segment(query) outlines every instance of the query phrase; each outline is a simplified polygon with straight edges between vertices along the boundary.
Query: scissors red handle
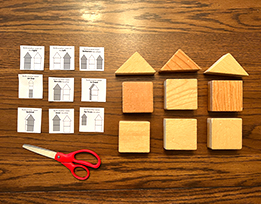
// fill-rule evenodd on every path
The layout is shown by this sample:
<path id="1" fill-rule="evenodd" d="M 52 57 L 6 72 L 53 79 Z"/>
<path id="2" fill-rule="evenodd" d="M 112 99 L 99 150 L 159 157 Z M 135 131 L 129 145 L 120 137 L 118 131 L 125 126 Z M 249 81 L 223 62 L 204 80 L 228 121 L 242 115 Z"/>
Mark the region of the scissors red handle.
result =
<path id="1" fill-rule="evenodd" d="M 60 162 L 70 170 L 74 177 L 80 180 L 86 180 L 89 176 L 89 170 L 87 167 L 95 168 L 99 168 L 99 167 L 101 164 L 101 160 L 99 156 L 93 151 L 92 150 L 82 149 L 84 150 L 80 150 L 72 152 L 68 154 L 64 154 L 59 152 L 56 153 L 55 158 L 56 161 Z M 75 159 L 75 155 L 81 153 L 89 153 L 96 157 L 98 161 L 96 164 L 92 164 L 92 163 L 86 161 L 80 160 Z M 83 168 L 87 173 L 88 174 L 84 177 L 81 177 L 75 174 L 75 169 L 77 168 Z"/>

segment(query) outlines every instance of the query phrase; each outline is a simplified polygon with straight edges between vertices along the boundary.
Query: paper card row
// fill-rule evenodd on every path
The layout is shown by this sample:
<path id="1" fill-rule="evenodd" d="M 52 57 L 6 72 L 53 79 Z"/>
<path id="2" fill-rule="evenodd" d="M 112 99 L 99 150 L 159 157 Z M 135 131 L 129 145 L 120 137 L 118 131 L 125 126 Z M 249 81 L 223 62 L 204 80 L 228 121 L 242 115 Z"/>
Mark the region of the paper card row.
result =
<path id="1" fill-rule="evenodd" d="M 74 46 L 50 46 L 49 70 L 75 70 L 75 64 L 74 60 L 75 56 Z M 104 71 L 104 47 L 79 47 L 79 65 L 80 71 Z M 20 45 L 20 70 L 40 70 L 38 71 L 44 70 L 44 60 L 45 50 L 44 46 L 28 46 Z"/>
<path id="2" fill-rule="evenodd" d="M 53 102 L 74 102 L 74 78 L 66 78 L 48 77 L 48 101 Z M 19 98 L 43 99 L 43 75 L 27 74 L 19 74 Z M 82 88 L 81 101 L 92 102 L 106 102 L 106 79 L 86 78 L 82 78 Z"/>
<path id="3" fill-rule="evenodd" d="M 79 132 L 104 132 L 104 108 L 82 107 L 80 108 L 79 123 Z M 49 109 L 49 133 L 74 133 L 74 109 Z M 41 133 L 42 109 L 40 108 L 25 108 L 19 107 L 18 111 L 17 132 L 36 133 Z"/>

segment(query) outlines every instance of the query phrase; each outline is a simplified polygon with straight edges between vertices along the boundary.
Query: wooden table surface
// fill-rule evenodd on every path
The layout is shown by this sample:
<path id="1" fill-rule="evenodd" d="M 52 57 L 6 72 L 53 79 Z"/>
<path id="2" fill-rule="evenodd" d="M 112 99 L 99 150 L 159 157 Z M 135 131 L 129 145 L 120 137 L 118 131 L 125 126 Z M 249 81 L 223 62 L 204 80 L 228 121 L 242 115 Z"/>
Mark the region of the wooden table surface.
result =
<path id="1" fill-rule="evenodd" d="M 53 0 L 11 0 L 0 2 L 0 103 L 0 203 L 7 203 L 158 203 L 261 203 L 261 59 L 261 1 L 253 0 L 227 0 L 217 1 L 213 0 L 163 1 L 138 1 L 116 0 L 103 1 L 67 0 L 63 1 Z M 244 78 L 244 111 L 237 113 L 208 113 L 207 108 L 207 82 L 214 79 L 234 79 L 230 77 L 207 76 L 202 73 L 225 53 L 231 53 L 251 76 Z M 30 152 L 22 148 L 23 143 L 31 144 L 66 153 L 80 149 L 87 148 L 96 151 L 102 159 L 102 166 L 97 170 L 91 170 L 91 177 L 85 181 L 76 180 L 65 167 L 58 162 Z M 243 149 L 238 151 L 212 151 L 206 147 L 207 130 L 207 121 L 208 117 L 234 117 L 243 118 Z M 198 78 L 198 109 L 194 111 L 164 111 L 163 106 L 163 81 L 170 78 Z M 163 118 L 196 118 L 198 122 L 197 151 L 164 151 L 163 146 Z M 151 122 L 151 152 L 147 154 L 118 154 L 118 124 L 120 120 L 145 120 Z M 150 114 L 123 114 L 121 104 L 121 84 L 125 81 L 152 81 L 154 85 L 154 112 Z M 75 94 L 73 103 L 48 103 L 48 80 L 49 76 L 62 77 L 75 77 Z M 75 134 L 49 134 L 48 125 L 48 108 L 75 108 Z M 105 107 L 105 133 L 79 133 L 79 107 Z M 49 45 L 66 45 L 75 46 L 75 71 L 49 71 Z M 79 72 L 79 46 L 105 47 L 105 72 Z M 20 73 L 44 74 L 44 99 L 18 99 L 18 77 Z M 42 108 L 42 134 L 17 133 L 17 107 L 27 107 Z M 202 69 L 199 73 L 158 74 L 159 70 L 179 48 L 191 57 Z M 20 71 L 20 45 L 38 45 L 45 46 L 45 71 Z M 139 52 L 157 72 L 154 76 L 124 76 L 116 77 L 114 73 L 135 51 Z M 97 103 L 81 102 L 81 80 L 83 78 L 107 78 L 107 103 Z"/>

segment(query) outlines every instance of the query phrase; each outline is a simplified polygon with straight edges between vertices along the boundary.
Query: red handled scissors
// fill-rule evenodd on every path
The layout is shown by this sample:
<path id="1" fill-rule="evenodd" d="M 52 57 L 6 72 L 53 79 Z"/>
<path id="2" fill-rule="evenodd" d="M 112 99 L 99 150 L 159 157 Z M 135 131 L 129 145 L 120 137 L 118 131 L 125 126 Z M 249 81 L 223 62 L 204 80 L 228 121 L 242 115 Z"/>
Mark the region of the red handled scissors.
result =
<path id="1" fill-rule="evenodd" d="M 75 151 L 68 154 L 64 154 L 59 152 L 54 152 L 54 151 L 35 146 L 27 144 L 24 144 L 23 147 L 24 148 L 28 150 L 47 157 L 50 158 L 54 159 L 62 164 L 69 169 L 74 177 L 80 180 L 86 180 L 89 176 L 90 173 L 88 168 L 87 167 L 95 168 L 95 169 L 99 168 L 101 164 L 101 160 L 99 156 L 94 152 L 90 150 L 86 149 Z M 93 155 L 98 160 L 97 164 L 93 164 L 86 161 L 81 160 L 77 160 L 75 157 L 76 154 L 80 154 L 78 153 L 88 153 Z M 87 173 L 88 174 L 84 177 L 81 177 L 75 174 L 75 170 L 76 168 L 80 168 L 84 169 Z"/>

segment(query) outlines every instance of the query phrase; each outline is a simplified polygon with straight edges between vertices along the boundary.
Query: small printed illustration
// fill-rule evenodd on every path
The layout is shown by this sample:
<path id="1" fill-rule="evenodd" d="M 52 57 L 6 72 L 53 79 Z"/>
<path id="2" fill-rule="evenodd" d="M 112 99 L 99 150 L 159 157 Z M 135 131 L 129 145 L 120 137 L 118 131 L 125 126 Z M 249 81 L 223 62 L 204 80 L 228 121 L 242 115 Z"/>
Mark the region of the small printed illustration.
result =
<path id="1" fill-rule="evenodd" d="M 49 133 L 74 133 L 74 109 L 49 109 Z"/>
<path id="2" fill-rule="evenodd" d="M 60 88 L 59 84 L 56 84 L 54 88 L 53 87 L 54 99 L 56 101 L 60 101 L 61 99 L 61 86 Z"/>
<path id="3" fill-rule="evenodd" d="M 71 89 L 68 84 L 65 84 L 63 88 L 63 100 L 65 101 L 69 101 L 70 99 Z"/>
<path id="4" fill-rule="evenodd" d="M 104 71 L 104 47 L 80 47 L 79 60 L 80 67 L 80 71 Z"/>
<path id="5" fill-rule="evenodd" d="M 73 102 L 74 94 L 74 78 L 59 78 L 49 77 L 49 95 L 48 100 L 51 101 L 69 102 Z"/>
<path id="6" fill-rule="evenodd" d="M 74 67 L 74 46 L 50 46 L 50 70 L 72 70 L 76 69 Z"/>
<path id="7" fill-rule="evenodd" d="M 61 69 L 62 58 L 61 57 L 59 53 L 57 51 L 53 57 L 53 68 L 55 69 L 59 69 L 57 70 Z"/>
<path id="8" fill-rule="evenodd" d="M 80 110 L 80 120 L 79 125 L 80 123 L 79 131 L 82 132 L 104 132 L 104 108 L 97 108 L 85 107 L 81 107 Z"/>
<path id="9" fill-rule="evenodd" d="M 56 114 L 52 120 L 53 120 L 53 131 L 56 131 L 54 132 L 59 131 L 60 131 L 60 122 L 61 120 L 59 116 L 57 115 Z"/>
<path id="10" fill-rule="evenodd" d="M 41 127 L 42 109 L 40 108 L 18 108 L 18 113 L 17 128 L 17 132 L 36 133 L 41 133 Z"/>
<path id="11" fill-rule="evenodd" d="M 102 70 L 103 68 L 103 59 L 100 54 L 97 59 L 97 68 L 98 70 Z"/>
<path id="12" fill-rule="evenodd" d="M 99 113 L 95 118 L 94 121 L 95 119 L 95 132 L 101 132 L 103 127 L 103 120 L 101 116 L 100 115 Z"/>
<path id="13" fill-rule="evenodd" d="M 35 120 L 33 116 L 31 115 L 33 114 L 28 114 L 26 118 L 25 119 L 25 124 L 26 128 L 25 126 L 26 131 L 34 131 L 34 122 Z"/>
<path id="14" fill-rule="evenodd" d="M 81 117 L 81 124 L 82 126 L 86 126 L 87 124 L 87 118 L 86 114 L 83 114 Z"/>
<path id="15" fill-rule="evenodd" d="M 27 70 L 31 70 L 31 58 L 32 58 L 30 54 L 29 53 L 28 51 L 24 57 L 24 69 Z"/>
<path id="16" fill-rule="evenodd" d="M 94 84 L 93 83 L 89 89 L 90 97 L 90 101 L 98 101 L 99 97 L 99 89 L 97 85 Z"/>
<path id="17" fill-rule="evenodd" d="M 44 70 L 44 46 L 25 46 L 21 45 L 20 48 L 20 70 Z"/>
<path id="18" fill-rule="evenodd" d="M 40 70 L 41 69 L 42 59 L 41 54 L 40 56 L 39 52 L 37 52 L 34 57 L 34 70 Z"/>
<path id="19" fill-rule="evenodd" d="M 92 54 L 89 58 L 89 68 L 90 70 L 94 70 L 95 68 L 95 58 Z"/>
<path id="20" fill-rule="evenodd" d="M 69 54 L 67 53 L 69 52 L 67 52 L 64 57 L 64 70 L 70 70 L 70 62 L 71 58 Z"/>
<path id="21" fill-rule="evenodd" d="M 18 75 L 19 81 L 19 98 L 23 98 L 38 99 L 42 99 L 43 97 L 43 75 L 25 74 L 20 74 Z"/>
<path id="22" fill-rule="evenodd" d="M 28 89 L 29 95 L 28 93 L 29 98 L 33 98 L 33 93 L 34 85 L 34 81 L 33 80 L 29 80 L 28 85 Z"/>
<path id="23" fill-rule="evenodd" d="M 80 61 L 81 66 L 81 70 L 82 69 L 86 70 L 87 68 L 88 59 L 87 58 L 84 54 L 81 58 L 81 63 Z"/>
<path id="24" fill-rule="evenodd" d="M 70 133 L 71 127 L 71 120 L 67 114 L 63 120 L 63 132 L 66 133 Z"/>
<path id="25" fill-rule="evenodd" d="M 85 78 L 82 78 L 82 95 L 81 99 L 82 101 L 93 102 L 106 102 L 106 79 Z"/>

